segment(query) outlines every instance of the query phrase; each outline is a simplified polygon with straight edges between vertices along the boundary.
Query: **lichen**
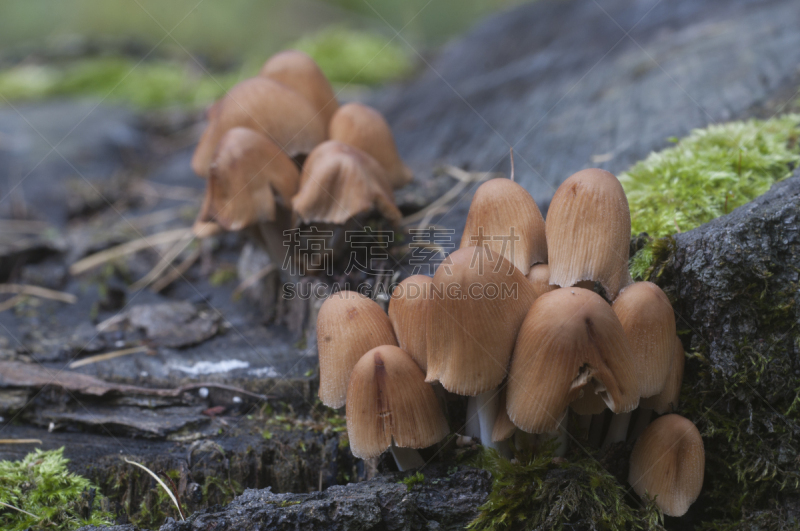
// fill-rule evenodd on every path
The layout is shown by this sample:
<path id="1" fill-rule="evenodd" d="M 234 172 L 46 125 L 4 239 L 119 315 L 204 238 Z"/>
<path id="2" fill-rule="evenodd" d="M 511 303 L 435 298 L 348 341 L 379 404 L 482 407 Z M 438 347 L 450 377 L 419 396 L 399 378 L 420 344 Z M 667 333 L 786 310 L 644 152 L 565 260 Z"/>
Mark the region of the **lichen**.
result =
<path id="1" fill-rule="evenodd" d="M 72 530 L 87 525 L 107 525 L 113 522 L 110 514 L 100 509 L 103 496 L 89 480 L 68 471 L 62 448 L 57 450 L 47 451 L 36 450 L 20 461 L 0 461 L 0 501 L 17 509 L 0 506 L 0 528 L 7 531 L 24 531 L 30 529 Z"/>
<path id="2" fill-rule="evenodd" d="M 626 488 L 591 456 L 567 460 L 552 457 L 552 451 L 541 452 L 535 455 L 517 456 L 518 462 L 512 462 L 500 456 L 493 450 L 485 448 L 471 464 L 492 472 L 493 486 L 488 499 L 480 508 L 480 514 L 467 528 L 473 530 L 515 530 L 552 529 L 556 530 L 578 528 L 623 530 L 628 529 L 660 529 L 663 518 L 653 503 L 642 504 L 626 492 Z"/>
<path id="3" fill-rule="evenodd" d="M 633 234 L 644 232 L 655 238 L 689 230 L 727 213 L 764 193 L 776 182 L 788 177 L 793 166 L 800 162 L 800 146 L 798 142 L 800 115 L 790 114 L 764 121 L 754 120 L 730 122 L 692 131 L 690 135 L 680 140 L 672 139 L 676 146 L 649 155 L 620 176 L 630 206 Z"/>

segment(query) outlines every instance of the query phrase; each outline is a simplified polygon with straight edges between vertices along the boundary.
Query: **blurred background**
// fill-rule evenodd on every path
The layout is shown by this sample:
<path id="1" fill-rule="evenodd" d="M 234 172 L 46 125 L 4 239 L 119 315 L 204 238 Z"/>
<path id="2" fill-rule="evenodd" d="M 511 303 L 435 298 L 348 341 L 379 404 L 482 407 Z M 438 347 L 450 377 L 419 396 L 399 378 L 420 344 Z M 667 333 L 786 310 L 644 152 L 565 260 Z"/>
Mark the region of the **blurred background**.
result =
<path id="1" fill-rule="evenodd" d="M 94 96 L 145 108 L 173 106 L 205 106 L 241 79 L 254 75 L 269 55 L 286 48 L 299 48 L 314 57 L 339 91 L 355 91 L 412 75 L 427 52 L 470 28 L 480 17 L 519 4 L 522 0 L 291 0 L 232 0 L 224 2 L 205 0 L 123 0 L 115 2 L 84 0 L 57 3 L 50 0 L 4 1 L 0 21 L 0 92 L 9 102 L 26 101 L 57 96 Z"/>

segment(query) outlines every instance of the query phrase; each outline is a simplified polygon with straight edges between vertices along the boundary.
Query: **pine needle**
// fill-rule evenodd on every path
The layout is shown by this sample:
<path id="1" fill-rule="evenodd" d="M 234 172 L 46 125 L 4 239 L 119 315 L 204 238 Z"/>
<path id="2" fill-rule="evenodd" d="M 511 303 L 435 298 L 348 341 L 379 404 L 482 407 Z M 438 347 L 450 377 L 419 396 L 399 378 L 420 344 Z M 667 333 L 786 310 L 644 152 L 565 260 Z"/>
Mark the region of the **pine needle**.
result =
<path id="1" fill-rule="evenodd" d="M 154 478 L 157 482 L 164 490 L 172 500 L 178 511 L 182 521 L 185 521 L 182 511 L 175 495 L 159 477 L 147 467 L 141 464 L 123 457 L 122 459 L 127 463 L 134 465 L 142 469 L 147 472 L 150 476 Z"/>

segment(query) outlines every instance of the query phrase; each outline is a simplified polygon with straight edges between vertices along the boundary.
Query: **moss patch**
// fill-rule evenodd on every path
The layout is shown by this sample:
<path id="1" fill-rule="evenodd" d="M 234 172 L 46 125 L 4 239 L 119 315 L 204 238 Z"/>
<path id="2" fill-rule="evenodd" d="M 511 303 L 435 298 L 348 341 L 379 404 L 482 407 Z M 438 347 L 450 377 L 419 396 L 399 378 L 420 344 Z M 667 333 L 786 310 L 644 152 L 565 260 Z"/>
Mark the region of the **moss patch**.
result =
<path id="1" fill-rule="evenodd" d="M 110 514 L 99 509 L 103 498 L 89 480 L 69 472 L 66 467 L 68 460 L 64 458 L 62 449 L 45 452 L 38 450 L 28 455 L 21 461 L 0 461 L 0 502 L 29 513 L 35 517 L 0 505 L 0 528 L 7 531 L 23 531 L 31 529 L 73 530 L 85 525 L 107 525 L 113 523 Z"/>
<path id="2" fill-rule="evenodd" d="M 487 502 L 480 507 L 480 514 L 467 528 L 474 530 L 516 530 L 584 528 L 583 523 L 590 529 L 659 529 L 663 518 L 652 503 L 640 508 L 637 501 L 627 496 L 625 487 L 595 460 L 589 457 L 574 460 L 554 459 L 549 451 L 526 457 L 518 456 L 519 462 L 514 463 L 499 456 L 494 450 L 484 449 L 473 464 L 492 473 L 493 487 Z"/>
<path id="3" fill-rule="evenodd" d="M 682 140 L 673 139 L 675 146 L 650 155 L 620 176 L 630 205 L 633 233 L 645 232 L 655 238 L 689 230 L 727 213 L 764 193 L 776 182 L 790 176 L 792 167 L 800 161 L 800 146 L 798 142 L 800 115 L 792 114 L 764 121 L 756 120 L 728 123 L 695 130 Z"/>

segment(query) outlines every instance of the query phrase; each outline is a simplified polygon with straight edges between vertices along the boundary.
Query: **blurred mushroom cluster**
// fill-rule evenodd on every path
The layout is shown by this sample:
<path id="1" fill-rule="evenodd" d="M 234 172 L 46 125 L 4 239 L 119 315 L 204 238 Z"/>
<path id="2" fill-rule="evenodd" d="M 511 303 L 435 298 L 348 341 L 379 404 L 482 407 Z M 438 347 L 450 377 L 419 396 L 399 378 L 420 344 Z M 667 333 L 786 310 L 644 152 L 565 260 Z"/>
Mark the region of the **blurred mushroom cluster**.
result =
<path id="1" fill-rule="evenodd" d="M 249 227 L 254 239 L 264 246 L 273 264 L 286 264 L 284 258 L 294 256 L 291 246 L 298 243 L 287 237 L 286 231 L 304 225 L 333 232 L 359 216 L 375 213 L 393 222 L 402 217 L 394 202 L 393 191 L 411 181 L 413 175 L 399 157 L 390 128 L 380 112 L 359 103 L 340 105 L 330 84 L 316 63 L 304 53 L 291 50 L 276 54 L 265 63 L 258 76 L 240 82 L 207 111 L 208 124 L 194 153 L 191 163 L 193 170 L 207 181 L 205 198 L 193 229 L 199 238 L 223 231 L 239 231 Z M 304 273 L 302 264 L 294 264 L 300 275 Z"/>
<path id="2" fill-rule="evenodd" d="M 345 407 L 352 454 L 363 459 L 373 458 L 390 449 L 401 471 L 424 464 L 417 450 L 439 443 L 450 433 L 447 395 L 467 396 L 466 421 L 450 418 L 460 441 L 478 441 L 506 456 L 553 447 L 557 456 L 565 456 L 569 445 L 609 449 L 636 442 L 630 459 L 629 482 L 638 494 L 651 497 L 666 515 L 682 516 L 701 492 L 705 459 L 701 437 L 692 422 L 671 412 L 677 409 L 685 355 L 677 335 L 673 308 L 660 287 L 648 282 L 633 282 L 628 271 L 631 222 L 627 199 L 618 179 L 606 170 L 586 169 L 571 176 L 559 187 L 550 205 L 546 223 L 530 193 L 511 179 L 493 179 L 480 186 L 473 197 L 459 249 L 445 258 L 432 277 L 413 275 L 394 287 L 387 315 L 377 303 L 358 293 L 343 291 L 331 295 L 321 307 L 316 325 L 320 365 L 320 400 L 331 408 Z M 662 416 L 650 423 L 653 412 Z"/>

